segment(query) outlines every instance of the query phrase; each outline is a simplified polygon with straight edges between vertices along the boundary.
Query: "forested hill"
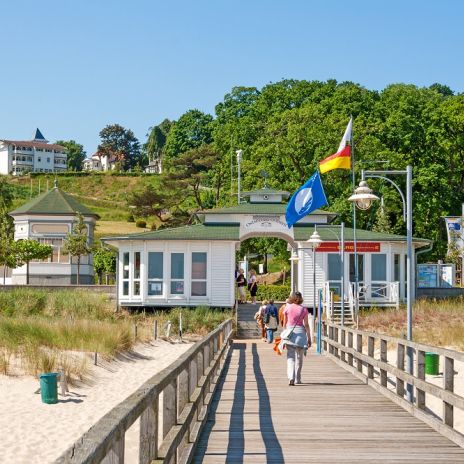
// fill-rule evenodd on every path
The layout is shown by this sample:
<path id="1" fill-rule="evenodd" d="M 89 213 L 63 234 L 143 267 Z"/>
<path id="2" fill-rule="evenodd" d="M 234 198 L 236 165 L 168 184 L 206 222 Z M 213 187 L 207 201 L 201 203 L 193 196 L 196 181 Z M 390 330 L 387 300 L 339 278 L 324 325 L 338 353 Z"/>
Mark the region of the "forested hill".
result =
<path id="1" fill-rule="evenodd" d="M 69 179 L 61 184 L 66 191 L 70 189 L 91 206 L 104 206 L 104 200 L 111 200 L 111 210 L 126 215 L 128 210 L 137 216 L 148 216 L 161 226 L 175 225 L 195 221 L 194 211 L 201 208 L 236 203 L 236 150 L 243 150 L 242 173 L 242 191 L 264 186 L 262 171 L 267 172 L 269 187 L 293 191 L 315 172 L 320 160 L 336 151 L 351 114 L 354 119 L 354 136 L 357 179 L 359 183 L 361 169 L 403 169 L 410 163 L 413 167 L 414 235 L 435 241 L 434 253 L 426 258 L 443 258 L 446 252 L 446 235 L 442 217 L 446 215 L 459 215 L 464 197 L 464 95 L 457 95 L 446 86 L 435 84 L 428 88 L 419 88 L 413 85 L 393 84 L 380 91 L 373 91 L 349 82 L 284 80 L 259 89 L 252 87 L 236 87 L 216 105 L 214 116 L 190 109 L 176 121 L 166 120 L 151 129 L 142 153 L 144 159 L 162 158 L 163 174 L 138 179 L 128 178 L 119 180 L 96 176 Z M 405 234 L 401 200 L 395 189 L 386 182 L 369 180 L 371 187 L 385 199 L 383 212 L 378 205 L 370 211 L 358 214 L 360 228 L 374 228 Z M 352 193 L 350 171 L 338 170 L 323 174 L 322 178 L 329 203 L 327 209 L 340 213 L 339 219 L 351 226 L 350 203 L 346 200 Z M 404 190 L 405 180 L 399 176 L 396 180 Z M 23 185 L 24 190 L 29 186 L 25 178 Z M 38 178 L 33 180 L 36 190 Z"/>
<path id="2" fill-rule="evenodd" d="M 161 153 L 165 166 L 172 170 L 168 184 L 191 190 L 198 206 L 234 201 L 230 194 L 236 191 L 236 149 L 243 149 L 242 188 L 246 190 L 263 186 L 263 180 L 259 173 L 263 170 L 269 174 L 268 186 L 293 191 L 317 169 L 319 161 L 336 151 L 350 116 L 354 117 L 354 136 L 357 178 L 359 183 L 360 169 L 403 169 L 410 163 L 413 167 L 414 235 L 435 240 L 434 257 L 442 257 L 446 252 L 446 238 L 442 215 L 460 215 L 464 189 L 464 95 L 456 95 L 447 86 L 435 84 L 428 88 L 419 88 L 413 85 L 393 84 L 380 91 L 369 90 L 351 82 L 285 80 L 259 89 L 252 87 L 235 87 L 216 107 L 214 116 L 195 110 L 188 111 L 172 124 L 154 127 L 146 146 L 155 155 Z M 394 233 L 405 233 L 400 196 L 392 186 L 382 181 L 370 181 L 371 186 L 384 198 L 384 215 L 380 214 L 378 206 L 371 211 L 359 214 L 360 227 L 390 228 Z M 351 225 L 350 205 L 347 199 L 352 191 L 350 172 L 338 170 L 322 175 L 330 210 L 341 213 L 340 218 Z M 397 181 L 404 188 L 405 180 L 398 176 Z M 201 192 L 199 185 L 211 188 Z"/>

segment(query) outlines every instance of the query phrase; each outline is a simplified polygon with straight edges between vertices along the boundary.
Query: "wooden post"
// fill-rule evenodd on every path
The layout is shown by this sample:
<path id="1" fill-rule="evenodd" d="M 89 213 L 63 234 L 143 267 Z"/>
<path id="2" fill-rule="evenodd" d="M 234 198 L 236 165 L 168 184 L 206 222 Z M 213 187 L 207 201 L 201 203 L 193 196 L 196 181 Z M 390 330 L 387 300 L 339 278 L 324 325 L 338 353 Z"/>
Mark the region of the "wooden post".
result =
<path id="1" fill-rule="evenodd" d="M 158 409 L 159 399 L 157 394 L 154 400 L 145 410 L 140 418 L 139 464 L 150 464 L 153 460 L 157 458 L 158 446 Z"/>
<path id="2" fill-rule="evenodd" d="M 185 406 L 189 400 L 189 371 L 186 369 L 179 373 L 177 381 L 177 386 L 178 390 L 177 395 L 177 418 L 181 414 Z"/>
<path id="3" fill-rule="evenodd" d="M 339 331 L 338 327 L 335 327 L 334 332 L 334 337 L 336 342 L 338 343 L 340 339 L 339 335 Z M 335 351 L 335 356 L 338 358 L 340 358 L 340 353 L 338 348 L 336 346 Z"/>
<path id="4" fill-rule="evenodd" d="M 342 328 L 341 331 L 341 343 L 343 346 L 344 347 L 346 346 L 345 343 L 346 342 L 345 337 L 346 333 L 344 328 Z M 340 351 L 340 356 L 342 361 L 345 362 L 345 353 L 343 349 L 341 350 Z"/>
<path id="5" fill-rule="evenodd" d="M 375 341 L 374 337 L 370 336 L 368 338 L 368 356 L 372 358 L 374 357 L 374 347 Z M 368 365 L 368 378 L 373 380 L 374 376 L 374 368 L 373 366 L 370 362 Z"/>
<path id="6" fill-rule="evenodd" d="M 403 371 L 404 371 L 405 351 L 405 346 L 399 343 L 398 342 L 397 349 L 397 368 Z M 404 382 L 402 379 L 396 378 L 396 391 L 397 395 L 403 398 L 405 390 L 404 389 Z"/>
<path id="7" fill-rule="evenodd" d="M 380 361 L 387 363 L 388 362 L 387 355 L 387 341 L 381 338 L 380 343 Z M 380 369 L 380 383 L 383 387 L 387 387 L 387 371 L 384 369 Z"/>
<path id="8" fill-rule="evenodd" d="M 172 427 L 177 424 L 177 378 L 175 378 L 164 388 L 162 395 L 162 435 L 163 439 L 164 439 Z"/>
<path id="9" fill-rule="evenodd" d="M 333 341 L 333 327 L 331 326 L 329 326 L 329 340 L 332 341 Z M 334 349 L 332 344 L 330 342 L 329 345 L 329 354 L 333 355 L 334 353 Z"/>
<path id="10" fill-rule="evenodd" d="M 443 388 L 448 391 L 454 392 L 454 359 L 446 356 L 444 358 L 444 363 Z M 443 401 L 443 420 L 446 425 L 453 427 L 454 423 L 454 416 L 453 405 Z"/>
<path id="11" fill-rule="evenodd" d="M 153 330 L 154 340 L 157 340 L 158 336 L 158 322 L 155 318 L 154 323 Z"/>
<path id="12" fill-rule="evenodd" d="M 363 349 L 362 346 L 362 334 L 357 334 L 356 346 L 356 350 L 357 352 L 362 354 Z M 361 359 L 357 359 L 357 371 L 361 373 L 362 373 L 363 368 L 362 361 Z"/>
<path id="13" fill-rule="evenodd" d="M 327 335 L 327 325 L 325 324 L 322 325 L 324 339 L 323 340 L 323 351 L 326 352 L 327 352 L 328 349 L 327 344 L 327 339 L 326 341 Z"/>
<path id="14" fill-rule="evenodd" d="M 66 392 L 70 391 L 69 390 L 67 384 L 65 372 L 63 368 L 59 368 L 58 370 L 59 374 L 59 378 L 61 393 L 62 396 L 66 396 Z"/>
<path id="15" fill-rule="evenodd" d="M 421 380 L 425 380 L 425 352 L 421 350 L 417 350 L 417 377 Z M 416 404 L 419 409 L 425 409 L 425 402 L 426 398 L 425 395 L 425 391 L 424 391 L 416 387 Z"/>
<path id="16" fill-rule="evenodd" d="M 94 365 L 97 365 L 98 358 L 98 354 L 96 351 L 94 354 Z"/>
<path id="17" fill-rule="evenodd" d="M 104 459 L 99 464 L 124 464 L 124 459 L 125 445 L 124 434 L 121 438 L 114 442 L 112 447 Z"/>
<path id="18" fill-rule="evenodd" d="M 351 350 L 353 347 L 353 331 L 352 333 L 351 330 L 348 333 L 348 346 Z M 348 363 L 352 368 L 353 364 L 353 354 L 349 353 L 348 354 Z"/>

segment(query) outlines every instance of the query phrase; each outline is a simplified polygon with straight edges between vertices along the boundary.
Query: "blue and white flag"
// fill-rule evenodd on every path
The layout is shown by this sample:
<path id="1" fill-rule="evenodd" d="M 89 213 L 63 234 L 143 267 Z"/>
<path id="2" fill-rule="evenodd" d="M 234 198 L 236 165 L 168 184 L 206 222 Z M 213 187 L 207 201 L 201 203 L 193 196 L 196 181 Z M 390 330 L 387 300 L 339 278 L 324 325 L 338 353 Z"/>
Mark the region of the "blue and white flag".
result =
<path id="1" fill-rule="evenodd" d="M 305 216 L 309 214 L 316 209 L 328 204 L 319 173 L 319 171 L 316 171 L 307 182 L 296 191 L 291 198 L 287 206 L 286 213 L 286 221 L 289 228 Z"/>

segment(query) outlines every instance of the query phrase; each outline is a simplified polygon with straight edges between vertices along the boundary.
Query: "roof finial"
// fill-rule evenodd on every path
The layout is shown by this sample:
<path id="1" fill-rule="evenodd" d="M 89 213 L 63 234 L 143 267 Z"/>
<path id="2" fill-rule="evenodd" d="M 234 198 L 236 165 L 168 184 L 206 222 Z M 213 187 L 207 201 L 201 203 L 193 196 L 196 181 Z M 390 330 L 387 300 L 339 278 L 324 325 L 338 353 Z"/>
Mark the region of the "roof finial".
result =
<path id="1" fill-rule="evenodd" d="M 57 189 L 58 187 L 58 183 L 57 178 L 55 178 L 54 183 L 54 188 Z"/>

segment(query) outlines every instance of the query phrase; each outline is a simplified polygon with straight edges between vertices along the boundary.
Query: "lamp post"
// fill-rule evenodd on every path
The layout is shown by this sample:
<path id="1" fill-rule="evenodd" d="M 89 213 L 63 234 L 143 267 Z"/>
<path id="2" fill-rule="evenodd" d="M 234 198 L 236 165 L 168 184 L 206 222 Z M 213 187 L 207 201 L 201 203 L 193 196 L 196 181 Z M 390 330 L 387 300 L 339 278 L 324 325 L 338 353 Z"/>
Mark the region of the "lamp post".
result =
<path id="1" fill-rule="evenodd" d="M 313 318 L 316 313 L 316 248 L 318 248 L 322 242 L 321 238 L 315 227 L 314 231 L 311 236 L 307 241 L 312 249 L 312 255 L 313 277 Z M 319 306 L 317 306 L 317 312 L 318 322 L 321 315 L 319 310 Z M 318 336 L 318 348 L 319 346 L 319 340 L 320 336 Z"/>
<path id="2" fill-rule="evenodd" d="M 354 194 L 348 199 L 356 204 L 358 208 L 365 210 L 369 209 L 374 200 L 379 200 L 378 196 L 374 195 L 368 185 L 364 178 L 378 178 L 386 181 L 395 187 L 402 199 L 403 205 L 403 218 L 406 223 L 407 235 L 407 292 L 406 296 L 407 304 L 407 340 L 411 342 L 413 337 L 412 330 L 412 325 L 414 293 L 414 279 L 413 258 L 412 235 L 412 167 L 408 165 L 405 170 L 394 171 L 386 170 L 372 171 L 366 170 L 362 170 L 361 174 L 362 178 L 358 188 L 356 188 Z M 406 198 L 397 184 L 387 176 L 394 176 L 397 175 L 402 175 L 406 176 Z M 407 365 L 408 373 L 413 374 L 413 356 L 412 347 L 407 347 L 407 357 L 408 361 Z M 407 398 L 411 403 L 413 399 L 413 385 L 408 383 L 407 386 Z"/>
<path id="3" fill-rule="evenodd" d="M 296 250 L 294 249 L 293 249 L 290 256 L 289 260 L 291 263 L 291 280 L 292 292 L 296 291 L 297 289 L 296 281 L 295 276 L 295 266 L 294 264 L 298 262 L 299 258 Z"/>

